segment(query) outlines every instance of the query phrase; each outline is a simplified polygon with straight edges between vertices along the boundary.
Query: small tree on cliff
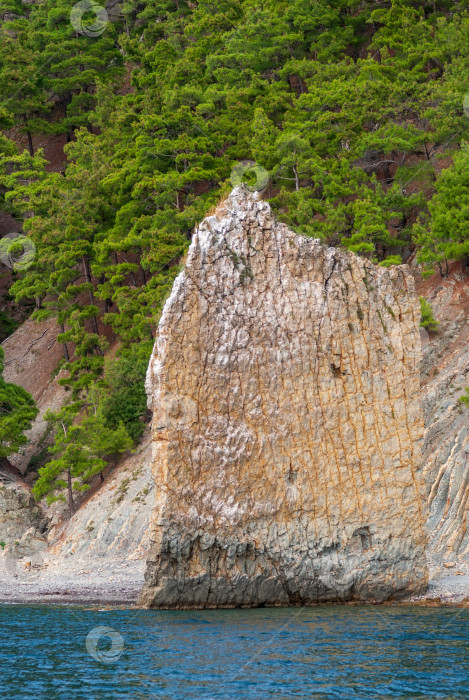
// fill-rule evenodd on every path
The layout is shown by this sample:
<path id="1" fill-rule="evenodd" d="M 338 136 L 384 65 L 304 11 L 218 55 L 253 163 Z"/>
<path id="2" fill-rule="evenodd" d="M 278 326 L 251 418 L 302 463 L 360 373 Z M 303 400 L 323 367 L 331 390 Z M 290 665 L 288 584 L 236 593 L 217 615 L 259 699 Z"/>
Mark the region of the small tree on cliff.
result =
<path id="1" fill-rule="evenodd" d="M 131 449 L 132 441 L 122 423 L 114 430 L 108 428 L 101 412 L 87 409 L 79 423 L 73 424 L 80 412 L 84 402 L 75 402 L 64 407 L 58 412 L 48 411 L 44 417 L 55 431 L 55 443 L 49 450 L 56 457 L 39 470 L 39 477 L 33 489 L 33 493 L 37 501 L 45 497 L 49 504 L 58 500 L 67 501 L 72 516 L 76 509 L 74 491 L 82 492 L 89 489 L 92 478 L 100 473 L 103 481 L 103 472 L 112 457 Z M 65 498 L 64 491 L 68 494 Z"/>
<path id="2" fill-rule="evenodd" d="M 5 382 L 3 377 L 4 363 L 4 350 L 0 346 L 0 460 L 5 461 L 8 456 L 17 452 L 28 440 L 24 433 L 31 428 L 32 423 L 37 416 L 38 410 L 33 398 L 26 390 L 19 386 Z"/>

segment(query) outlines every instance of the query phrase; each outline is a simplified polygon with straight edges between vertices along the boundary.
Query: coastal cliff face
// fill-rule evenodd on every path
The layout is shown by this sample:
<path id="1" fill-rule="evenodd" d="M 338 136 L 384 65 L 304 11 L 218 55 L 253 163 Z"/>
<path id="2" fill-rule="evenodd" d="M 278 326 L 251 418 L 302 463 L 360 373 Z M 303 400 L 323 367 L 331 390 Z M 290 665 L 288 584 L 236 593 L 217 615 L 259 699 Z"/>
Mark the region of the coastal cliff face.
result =
<path id="1" fill-rule="evenodd" d="M 420 285 L 420 291 L 431 301 L 435 315 L 440 324 L 438 332 L 431 335 L 423 350 L 422 375 L 422 398 L 425 422 L 424 457 L 424 471 L 429 509 L 429 554 L 431 563 L 436 569 L 444 562 L 453 562 L 467 572 L 469 563 L 469 536 L 467 518 L 467 506 L 469 498 L 469 408 L 460 404 L 458 400 L 469 384 L 469 282 L 466 270 L 462 270 L 460 263 L 454 263 L 448 278 L 442 279 L 438 274 Z"/>
<path id="2" fill-rule="evenodd" d="M 178 278 L 164 309 L 147 379 L 148 395 L 153 412 L 153 463 L 157 503 L 151 528 L 152 540 L 141 604 L 167 608 L 310 604 L 334 600 L 382 601 L 422 591 L 427 583 L 425 522 L 427 517 L 421 470 L 422 416 L 419 393 L 420 338 L 419 329 L 420 310 L 412 276 L 406 267 L 380 268 L 348 252 L 325 247 L 317 241 L 298 236 L 274 219 L 267 204 L 239 187 L 195 232 L 184 271 Z"/>

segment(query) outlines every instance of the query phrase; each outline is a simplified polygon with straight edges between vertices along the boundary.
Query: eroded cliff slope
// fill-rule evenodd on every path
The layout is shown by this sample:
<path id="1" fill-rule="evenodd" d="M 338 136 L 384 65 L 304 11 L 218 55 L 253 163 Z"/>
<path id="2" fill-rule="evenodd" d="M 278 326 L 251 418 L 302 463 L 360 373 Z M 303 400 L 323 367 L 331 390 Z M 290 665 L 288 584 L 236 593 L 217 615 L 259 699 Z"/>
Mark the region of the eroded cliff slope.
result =
<path id="1" fill-rule="evenodd" d="M 382 270 L 348 252 L 335 250 L 297 235 L 273 219 L 268 204 L 239 187 L 195 233 L 184 272 L 177 279 L 160 321 L 158 337 L 148 374 L 148 392 L 153 410 L 153 466 L 156 483 L 157 507 L 142 603 L 162 607 L 199 607 L 310 604 L 323 601 L 358 599 L 379 601 L 421 591 L 426 587 L 425 534 L 426 508 L 421 485 L 421 444 L 423 424 L 419 395 L 420 315 L 412 277 L 405 266 Z"/>
<path id="2" fill-rule="evenodd" d="M 433 568 L 452 563 L 465 572 L 469 572 L 469 535 L 467 523 L 469 495 L 469 409 L 458 401 L 469 384 L 469 282 L 466 270 L 462 270 L 460 263 L 453 263 L 449 277 L 444 279 L 436 275 L 420 285 L 421 291 L 431 302 L 440 325 L 437 333 L 432 333 L 423 350 L 422 377 L 422 397 L 426 431 L 424 443 L 424 469 L 430 514 L 429 519 L 429 555 Z M 469 579 L 464 580 L 466 598 L 469 588 Z"/>
<path id="3" fill-rule="evenodd" d="M 80 508 L 69 520 L 67 504 L 59 502 L 47 507 L 46 502 L 35 503 L 27 484 L 0 468 L 0 540 L 4 546 L 0 548 L 0 602 L 76 602 L 135 603 L 142 586 L 148 540 L 148 526 L 155 499 L 154 484 L 150 468 L 151 460 L 150 437 L 147 431 L 136 450 L 122 456 L 116 466 L 106 472 L 104 485 L 98 478 L 78 501 Z M 5 378 L 19 384 L 32 393 L 39 407 L 39 413 L 29 433 L 30 441 L 12 460 L 22 472 L 26 471 L 30 458 L 42 450 L 43 462 L 47 460 L 48 431 L 43 415 L 48 408 L 58 409 L 66 399 L 66 394 L 54 375 L 63 350 L 55 341 L 57 329 L 53 320 L 38 323 L 28 320 L 3 343 L 5 354 Z M 29 468 L 25 477 L 29 482 L 37 470 Z"/>

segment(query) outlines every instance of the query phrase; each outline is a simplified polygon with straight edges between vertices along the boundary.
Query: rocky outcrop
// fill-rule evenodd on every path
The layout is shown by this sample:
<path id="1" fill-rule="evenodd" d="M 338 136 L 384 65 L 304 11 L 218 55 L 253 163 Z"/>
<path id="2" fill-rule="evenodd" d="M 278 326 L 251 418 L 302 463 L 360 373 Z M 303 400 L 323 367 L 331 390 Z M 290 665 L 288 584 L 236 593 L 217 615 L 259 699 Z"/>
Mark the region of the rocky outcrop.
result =
<path id="1" fill-rule="evenodd" d="M 363 259 L 297 235 L 273 219 L 268 204 L 239 188 L 195 232 L 184 271 L 177 279 L 163 312 L 146 382 L 153 411 L 153 464 L 157 499 L 145 585 L 140 601 L 148 606 L 174 608 L 309 604 L 334 600 L 381 601 L 424 590 L 427 582 L 425 555 L 426 500 L 421 497 L 421 444 L 423 424 L 419 395 L 420 313 L 412 276 L 406 267 L 378 268 Z"/>
<path id="2" fill-rule="evenodd" d="M 31 548 L 35 549 L 36 545 L 40 547 L 46 544 L 46 533 L 48 526 L 48 519 L 43 513 L 41 509 L 35 502 L 28 488 L 19 484 L 0 484 L 0 540 L 4 550 L 6 545 L 10 550 L 17 550 L 21 545 L 26 552 Z"/>
<path id="3" fill-rule="evenodd" d="M 422 374 L 422 395 L 425 423 L 424 458 L 424 471 L 429 509 L 429 549 L 430 561 L 436 568 L 445 562 L 456 562 L 468 571 L 469 557 L 468 508 L 469 500 L 469 409 L 458 401 L 469 384 L 469 278 L 458 262 L 452 265 L 450 277 L 442 279 L 438 274 L 420 285 L 420 292 L 431 301 L 436 317 L 440 323 L 439 331 L 427 337 L 423 351 Z"/>

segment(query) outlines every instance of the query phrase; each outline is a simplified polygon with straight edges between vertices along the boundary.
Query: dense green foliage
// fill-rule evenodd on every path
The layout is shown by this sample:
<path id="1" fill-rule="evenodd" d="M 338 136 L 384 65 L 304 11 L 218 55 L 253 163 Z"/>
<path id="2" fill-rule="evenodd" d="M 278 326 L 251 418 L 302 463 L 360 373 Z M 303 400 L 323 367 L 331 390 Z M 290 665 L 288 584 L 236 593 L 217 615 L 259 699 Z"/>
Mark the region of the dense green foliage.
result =
<path id="1" fill-rule="evenodd" d="M 429 203 L 430 224 L 426 230 L 420 223 L 415 226 L 420 247 L 419 260 L 432 270 L 434 263 L 438 264 L 440 271 L 443 276 L 448 274 L 448 261 L 453 260 L 463 260 L 469 263 L 469 149 L 465 143 L 461 150 L 454 155 L 453 166 L 443 171 L 436 184 L 436 193 Z"/>
<path id="2" fill-rule="evenodd" d="M 19 324 L 6 313 L 0 310 L 0 342 L 1 342 L 15 331 Z"/>
<path id="3" fill-rule="evenodd" d="M 117 430 L 121 420 L 135 441 L 141 435 L 144 415 L 143 370 L 162 306 L 179 268 L 195 225 L 231 187 L 231 172 L 239 161 L 256 162 L 269 173 L 266 193 L 279 217 L 300 233 L 346 247 L 383 265 L 399 264 L 418 245 L 420 260 L 427 269 L 437 264 L 444 275 L 448 259 L 468 258 L 469 150 L 463 143 L 468 139 L 469 1 L 365 0 L 128 0 L 99 37 L 78 34 L 68 21 L 72 0 L 49 0 L 32 4 L 16 0 L 0 0 L 0 95 L 0 126 L 26 135 L 28 147 L 23 153 L 5 138 L 0 143 L 0 192 L 3 207 L 18 217 L 37 248 L 33 264 L 18 274 L 11 290 L 18 300 L 36 300 L 35 317 L 57 316 L 63 330 L 59 339 L 67 349 L 65 382 L 77 400 L 102 379 L 109 344 L 118 339 L 122 351 L 105 380 L 116 400 L 101 407 L 108 426 Z M 49 134 L 68 134 L 67 161 L 61 173 L 52 172 L 34 138 Z"/>
<path id="4" fill-rule="evenodd" d="M 133 344 L 128 350 L 122 352 L 119 358 L 108 363 L 106 369 L 104 387 L 100 404 L 104 420 L 108 429 L 117 429 L 121 423 L 135 443 L 139 441 L 144 431 L 147 400 L 144 382 L 152 347 L 149 343 Z"/>
<path id="5" fill-rule="evenodd" d="M 24 433 L 31 427 L 33 420 L 37 417 L 38 410 L 31 395 L 21 387 L 7 382 L 3 379 L 4 361 L 4 351 L 0 346 L 0 458 L 4 458 L 19 451 L 21 447 L 27 443 L 27 439 Z"/>
<path id="6" fill-rule="evenodd" d="M 65 176 L 47 171 L 42 153 L 4 156 L 2 182 L 8 204 L 37 246 L 36 263 L 12 288 L 18 298 L 38 298 L 42 304 L 37 316 L 57 312 L 65 328 L 63 339 L 76 347 L 70 383 L 81 389 L 101 374 L 107 343 L 98 330 L 98 317 L 127 343 L 151 339 L 158 314 L 195 225 L 229 185 L 230 172 L 237 161 L 250 158 L 267 169 L 272 180 L 268 193 L 283 219 L 300 232 L 342 245 L 386 264 L 399 263 L 403 248 L 412 244 L 412 226 L 420 214 L 417 236 L 440 235 L 444 192 L 429 212 L 426 204 L 439 159 L 468 135 L 468 121 L 463 110 L 469 17 L 464 3 L 427 3 L 396 0 L 379 5 L 356 0 L 236 1 L 186 3 L 167 0 L 125 4 L 123 17 L 96 38 L 75 34 L 67 16 L 72 4 L 51 0 L 41 5 L 21 5 L 18 19 L 4 23 L 0 79 L 5 85 L 4 117 L 28 132 L 74 132 L 76 141 L 68 145 Z M 124 59 L 131 72 L 132 90 L 117 89 Z M 34 60 L 23 78 L 28 50 Z M 436 225 L 427 227 L 429 215 Z"/>

